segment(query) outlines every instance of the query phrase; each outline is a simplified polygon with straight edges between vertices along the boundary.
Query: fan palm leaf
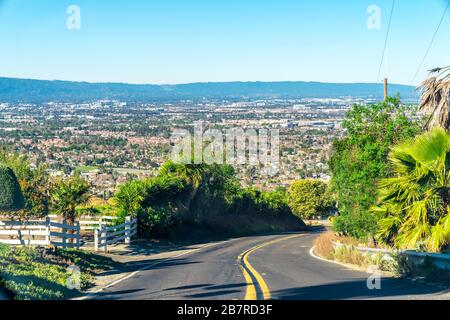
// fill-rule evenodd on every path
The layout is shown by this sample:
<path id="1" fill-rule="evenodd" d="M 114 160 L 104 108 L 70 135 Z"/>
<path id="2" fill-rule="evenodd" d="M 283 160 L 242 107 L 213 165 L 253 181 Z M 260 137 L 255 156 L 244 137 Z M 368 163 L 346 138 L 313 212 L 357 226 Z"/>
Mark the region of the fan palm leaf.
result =
<path id="1" fill-rule="evenodd" d="M 371 210 L 380 217 L 378 237 L 382 240 L 395 245 L 400 248 L 414 249 L 423 244 L 430 250 L 435 251 L 442 250 L 449 246 L 450 222 L 449 214 L 450 206 L 450 158 L 450 135 L 440 128 L 436 128 L 402 144 L 395 146 L 390 153 L 388 158 L 392 165 L 394 177 L 383 179 L 378 183 L 379 191 L 378 205 Z"/>

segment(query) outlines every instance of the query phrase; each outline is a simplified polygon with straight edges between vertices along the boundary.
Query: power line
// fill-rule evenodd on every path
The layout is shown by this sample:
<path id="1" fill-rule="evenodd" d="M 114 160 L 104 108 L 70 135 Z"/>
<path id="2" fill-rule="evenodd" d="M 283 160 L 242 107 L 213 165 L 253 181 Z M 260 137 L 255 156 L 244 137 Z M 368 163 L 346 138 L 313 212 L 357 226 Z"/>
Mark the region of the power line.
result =
<path id="1" fill-rule="evenodd" d="M 381 71 L 383 64 L 386 52 L 387 45 L 390 31 L 393 14 L 395 5 L 395 0 L 392 0 L 392 4 L 389 21 L 388 27 L 385 40 L 380 64 L 376 82 L 378 83 L 380 78 Z"/>
<path id="2" fill-rule="evenodd" d="M 410 84 L 412 85 L 416 79 L 419 73 L 422 68 L 435 40 L 437 35 L 444 20 L 446 14 L 450 6 L 450 0 L 449 0 L 443 14 L 437 27 L 434 33 L 430 43 L 420 64 Z"/>

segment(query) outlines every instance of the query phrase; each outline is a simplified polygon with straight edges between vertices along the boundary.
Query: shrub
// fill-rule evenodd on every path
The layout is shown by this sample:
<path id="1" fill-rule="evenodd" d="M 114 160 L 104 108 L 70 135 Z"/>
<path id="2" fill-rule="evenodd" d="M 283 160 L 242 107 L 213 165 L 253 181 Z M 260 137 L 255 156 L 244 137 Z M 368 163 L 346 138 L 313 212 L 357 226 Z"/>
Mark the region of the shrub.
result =
<path id="1" fill-rule="evenodd" d="M 172 237 L 177 231 L 181 224 L 181 218 L 178 214 L 177 210 L 169 205 L 162 207 L 154 207 L 142 208 L 137 211 L 137 216 L 139 220 L 140 235 L 147 238 L 152 237 Z"/>
<path id="2" fill-rule="evenodd" d="M 288 200 L 289 206 L 294 214 L 302 218 L 308 219 L 316 215 L 323 214 L 330 205 L 329 199 L 326 196 L 327 185 L 323 181 L 310 179 L 296 181 L 291 185 L 288 191 Z"/>
<path id="3" fill-rule="evenodd" d="M 359 238 L 363 238 L 375 234 L 377 227 L 377 219 L 369 210 L 371 206 L 375 204 L 377 192 L 376 183 L 378 179 L 389 176 L 392 167 L 387 160 L 388 154 L 391 146 L 415 135 L 420 132 L 420 125 L 409 118 L 407 114 L 413 111 L 400 104 L 399 98 L 390 98 L 386 101 L 373 105 L 354 105 L 351 110 L 347 112 L 343 126 L 347 131 L 346 136 L 334 142 L 329 164 L 332 175 L 331 188 L 334 192 L 338 203 L 340 216 L 335 219 L 334 229 L 345 234 Z"/>
<path id="4" fill-rule="evenodd" d="M 369 237 L 377 232 L 377 217 L 364 210 L 365 213 L 355 211 L 349 212 L 333 219 L 332 224 L 334 230 L 343 234 L 351 236 L 361 240 L 367 240 Z"/>
<path id="5" fill-rule="evenodd" d="M 71 298 L 80 294 L 77 290 L 71 290 L 67 288 L 67 281 L 71 275 L 67 268 L 72 265 L 76 265 L 81 268 L 80 281 L 80 286 L 83 291 L 93 284 L 93 275 L 99 272 L 109 270 L 117 266 L 117 263 L 108 258 L 78 250 L 70 249 L 60 249 L 56 252 L 50 249 L 26 247 L 16 247 L 0 244 L 0 284 L 14 295 L 14 299 L 23 300 L 45 300 L 66 299 Z"/>
<path id="6" fill-rule="evenodd" d="M 3 165 L 0 165 L 0 211 L 7 212 L 17 211 L 23 208 L 24 204 L 24 199 L 17 179 L 12 169 Z"/>
<path id="7" fill-rule="evenodd" d="M 8 150 L 0 148 L 0 162 L 13 170 L 17 177 L 24 200 L 24 206 L 20 210 L 13 213 L 14 218 L 25 219 L 34 217 L 35 218 L 40 218 L 47 215 L 49 211 L 49 200 L 50 202 L 49 191 L 50 187 L 49 176 L 43 165 L 39 165 L 36 169 L 32 168 L 27 158 L 18 154 L 9 152 Z"/>

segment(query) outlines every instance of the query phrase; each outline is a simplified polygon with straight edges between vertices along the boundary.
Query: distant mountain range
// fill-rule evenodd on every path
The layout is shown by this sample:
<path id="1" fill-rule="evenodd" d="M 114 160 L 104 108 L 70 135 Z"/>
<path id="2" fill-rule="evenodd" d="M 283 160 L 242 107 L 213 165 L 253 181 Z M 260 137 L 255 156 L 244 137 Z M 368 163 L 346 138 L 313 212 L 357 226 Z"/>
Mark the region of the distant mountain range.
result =
<path id="1" fill-rule="evenodd" d="M 102 99 L 118 100 L 132 102 L 170 102 L 182 100 L 196 100 L 205 98 L 214 99 L 287 98 L 336 98 L 340 97 L 373 98 L 379 99 L 383 97 L 383 89 L 382 84 L 366 83 L 332 83 L 310 82 L 236 82 L 198 83 L 170 85 L 137 84 L 115 83 L 98 83 L 37 80 L 0 77 L 0 102 L 24 102 L 28 103 L 51 102 L 84 102 Z M 393 94 L 399 93 L 404 100 L 416 99 L 418 94 L 413 86 L 390 84 L 388 93 Z"/>

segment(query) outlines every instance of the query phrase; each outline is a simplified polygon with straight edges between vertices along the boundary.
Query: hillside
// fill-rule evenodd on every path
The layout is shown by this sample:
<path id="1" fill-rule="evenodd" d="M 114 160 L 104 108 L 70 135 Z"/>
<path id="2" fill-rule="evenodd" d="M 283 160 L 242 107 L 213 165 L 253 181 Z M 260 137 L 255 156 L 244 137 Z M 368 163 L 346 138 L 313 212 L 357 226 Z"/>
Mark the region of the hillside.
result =
<path id="1" fill-rule="evenodd" d="M 115 99 L 125 101 L 145 102 L 160 101 L 174 101 L 186 99 L 222 98 L 235 99 L 258 98 L 332 98 L 341 97 L 382 98 L 383 91 L 381 84 L 365 83 L 354 83 L 350 84 L 340 83 L 300 82 L 234 82 L 212 83 L 200 83 L 169 85 L 134 84 L 116 83 L 97 83 L 62 81 L 35 80 L 0 77 L 0 102 L 46 102 L 50 101 L 61 102 L 80 102 L 101 99 Z M 409 86 L 392 84 L 389 89 L 391 94 L 399 93 L 403 99 L 413 99 L 418 97 L 414 87 Z"/>

